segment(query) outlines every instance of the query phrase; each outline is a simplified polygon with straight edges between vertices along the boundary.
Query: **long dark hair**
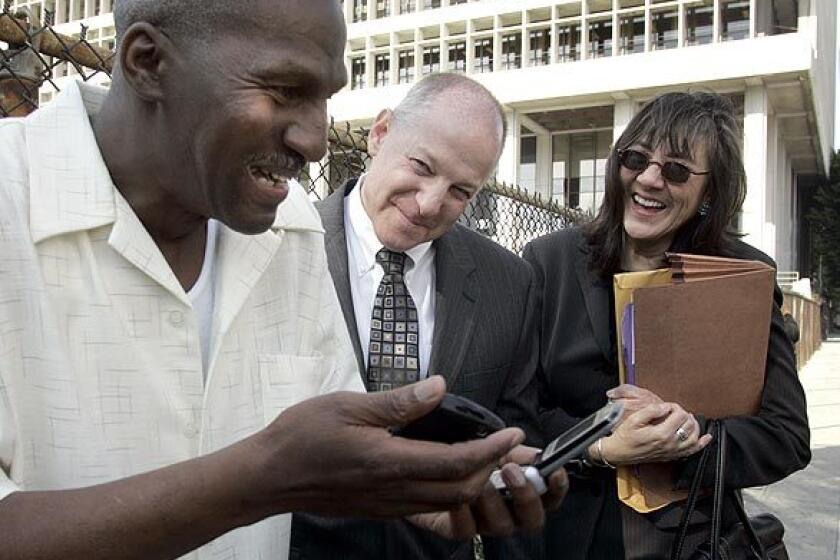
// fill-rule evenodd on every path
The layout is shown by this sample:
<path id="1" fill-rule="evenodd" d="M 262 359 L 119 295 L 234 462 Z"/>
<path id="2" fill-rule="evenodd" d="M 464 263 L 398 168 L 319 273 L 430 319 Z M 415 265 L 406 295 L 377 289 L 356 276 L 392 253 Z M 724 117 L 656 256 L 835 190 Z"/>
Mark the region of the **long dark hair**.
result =
<path id="1" fill-rule="evenodd" d="M 727 98 L 717 94 L 701 92 L 663 94 L 645 105 L 631 121 L 614 146 L 607 161 L 605 197 L 602 205 L 594 219 L 583 228 L 590 250 L 590 265 L 600 276 L 607 277 L 619 271 L 624 240 L 623 215 L 626 195 L 620 177 L 620 165 L 617 152 L 637 143 L 654 148 L 661 146 L 668 152 L 691 159 L 698 146 L 706 146 L 709 173 L 705 193 L 709 203 L 706 215 L 697 215 L 680 228 L 672 245 L 672 250 L 710 254 L 720 249 L 724 242 L 733 219 L 741 208 L 746 194 L 746 180 L 739 140 L 741 133 L 732 102 Z"/>

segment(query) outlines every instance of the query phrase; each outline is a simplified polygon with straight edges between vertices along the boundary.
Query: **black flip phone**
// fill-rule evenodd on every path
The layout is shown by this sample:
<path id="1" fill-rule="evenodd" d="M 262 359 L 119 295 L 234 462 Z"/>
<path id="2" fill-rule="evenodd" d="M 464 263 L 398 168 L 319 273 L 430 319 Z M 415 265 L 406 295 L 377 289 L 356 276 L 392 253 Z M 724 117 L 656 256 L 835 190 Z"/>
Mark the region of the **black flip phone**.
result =
<path id="1" fill-rule="evenodd" d="M 495 414 L 482 406 L 466 398 L 456 395 L 447 393 L 438 406 L 428 414 L 404 426 L 391 429 L 394 435 L 406 438 L 439 442 L 444 443 L 453 443 L 482 438 L 505 427 L 504 421 Z"/>
<path id="2" fill-rule="evenodd" d="M 620 419 L 624 408 L 622 403 L 610 401 L 603 407 L 562 434 L 546 446 L 535 462 L 534 466 L 541 476 L 545 479 L 556 470 L 572 460 L 582 457 L 586 449 L 596 440 L 611 433 L 613 428 Z"/>
<path id="3" fill-rule="evenodd" d="M 570 461 L 581 457 L 588 446 L 599 438 L 610 434 L 613 428 L 619 421 L 624 408 L 623 404 L 609 401 L 606 405 L 565 432 L 549 443 L 536 458 L 534 464 L 521 467 L 523 474 L 539 494 L 546 492 L 548 488 L 546 482 L 550 475 Z M 494 487 L 506 497 L 511 496 L 501 476 L 501 470 L 495 470 L 491 475 L 490 480 Z"/>

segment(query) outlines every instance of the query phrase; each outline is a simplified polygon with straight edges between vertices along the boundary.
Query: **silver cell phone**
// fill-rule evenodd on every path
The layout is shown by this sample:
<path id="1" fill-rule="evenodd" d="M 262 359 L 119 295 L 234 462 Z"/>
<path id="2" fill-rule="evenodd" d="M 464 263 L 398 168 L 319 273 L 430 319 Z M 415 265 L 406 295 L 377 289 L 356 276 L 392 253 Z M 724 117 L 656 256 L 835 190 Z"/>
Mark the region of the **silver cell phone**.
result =
<path id="1" fill-rule="evenodd" d="M 547 489 L 546 481 L 550 475 L 570 461 L 582 457 L 587 447 L 599 438 L 609 434 L 620 419 L 623 411 L 624 404 L 610 401 L 603 407 L 571 428 L 549 443 L 537 457 L 533 465 L 522 466 L 522 471 L 528 481 L 532 484 L 539 494 L 544 493 Z M 495 488 L 505 495 L 510 494 L 501 476 L 501 470 L 495 470 L 490 477 Z"/>

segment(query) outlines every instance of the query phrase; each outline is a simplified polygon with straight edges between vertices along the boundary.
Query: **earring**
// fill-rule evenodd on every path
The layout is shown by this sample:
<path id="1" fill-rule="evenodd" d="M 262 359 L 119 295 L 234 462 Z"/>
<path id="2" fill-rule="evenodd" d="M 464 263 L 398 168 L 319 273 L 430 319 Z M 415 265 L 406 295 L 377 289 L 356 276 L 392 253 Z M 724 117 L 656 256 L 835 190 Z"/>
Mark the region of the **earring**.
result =
<path id="1" fill-rule="evenodd" d="M 709 214 L 711 206 L 710 198 L 706 198 L 701 205 L 698 210 L 698 214 L 701 216 L 706 216 Z"/>

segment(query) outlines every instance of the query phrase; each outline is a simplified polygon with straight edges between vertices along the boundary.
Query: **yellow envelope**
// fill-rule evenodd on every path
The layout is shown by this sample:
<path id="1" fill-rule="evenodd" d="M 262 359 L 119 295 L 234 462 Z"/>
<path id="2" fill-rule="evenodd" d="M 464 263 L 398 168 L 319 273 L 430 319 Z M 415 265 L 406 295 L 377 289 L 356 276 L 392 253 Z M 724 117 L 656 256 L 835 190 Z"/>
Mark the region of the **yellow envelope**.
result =
<path id="1" fill-rule="evenodd" d="M 671 480 L 672 466 L 665 463 L 634 466 L 620 466 L 617 470 L 618 497 L 624 503 L 639 512 L 644 513 L 657 510 L 673 502 L 684 498 L 684 493 L 671 491 L 670 487 L 662 487 L 661 482 Z M 614 276 L 614 287 L 615 303 L 614 316 L 616 324 L 616 344 L 618 353 L 619 373 L 620 383 L 626 383 L 626 372 L 624 363 L 621 319 L 626 305 L 633 302 L 633 291 L 637 288 L 655 285 L 670 284 L 672 280 L 671 269 L 656 269 L 651 271 L 644 271 L 618 274 Z"/>

